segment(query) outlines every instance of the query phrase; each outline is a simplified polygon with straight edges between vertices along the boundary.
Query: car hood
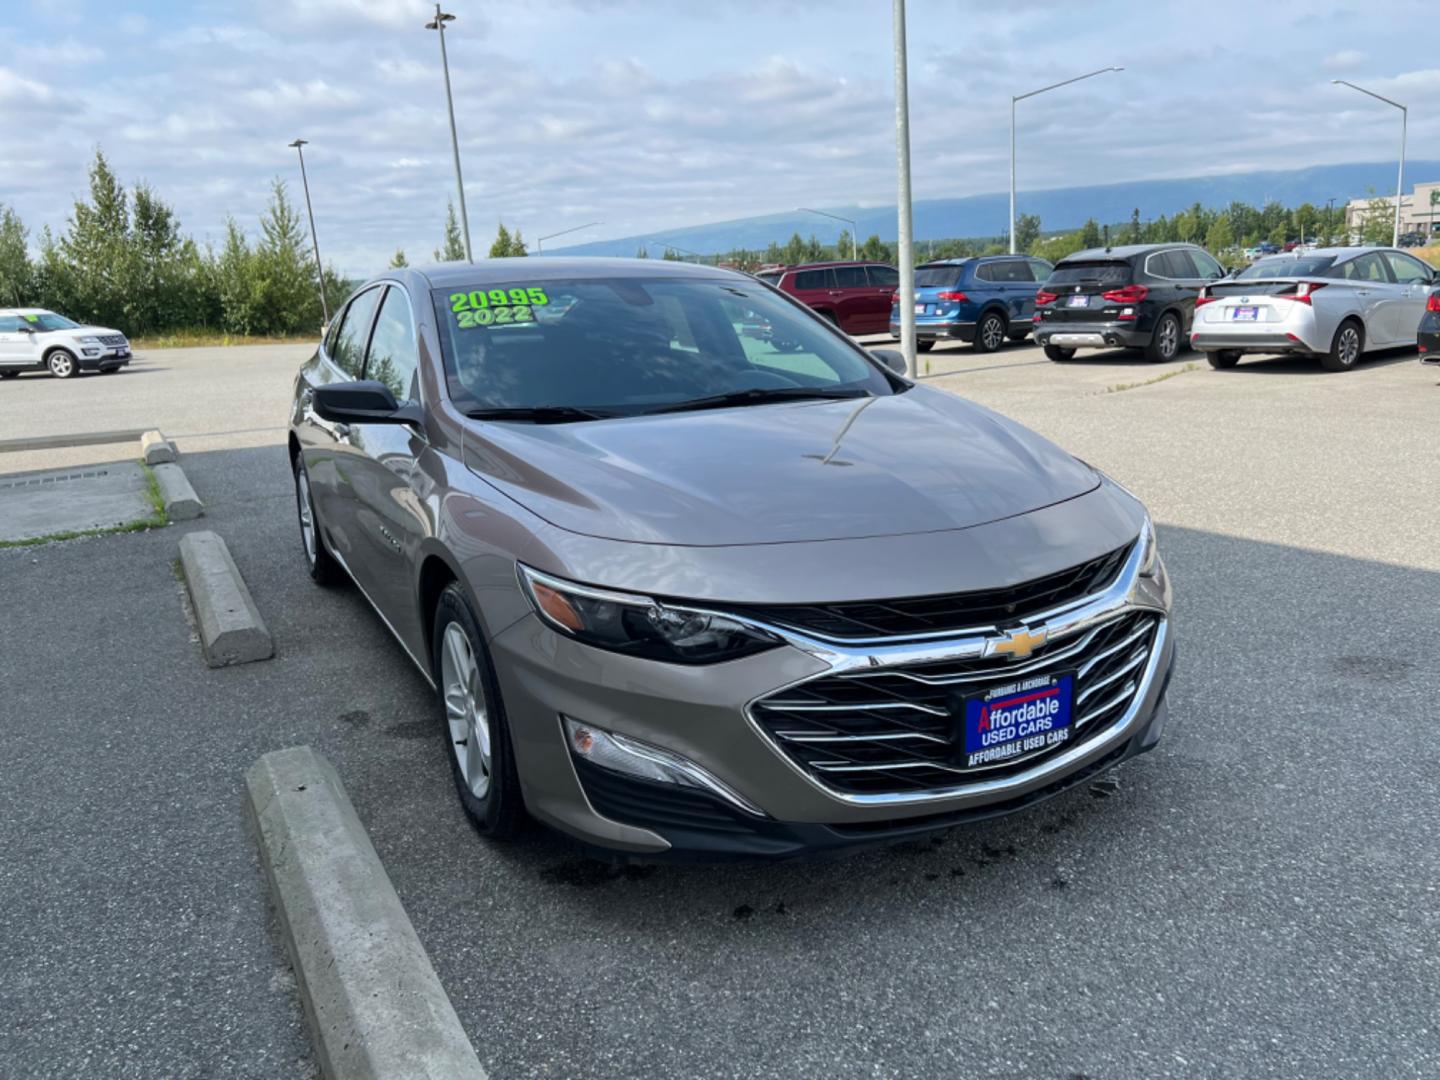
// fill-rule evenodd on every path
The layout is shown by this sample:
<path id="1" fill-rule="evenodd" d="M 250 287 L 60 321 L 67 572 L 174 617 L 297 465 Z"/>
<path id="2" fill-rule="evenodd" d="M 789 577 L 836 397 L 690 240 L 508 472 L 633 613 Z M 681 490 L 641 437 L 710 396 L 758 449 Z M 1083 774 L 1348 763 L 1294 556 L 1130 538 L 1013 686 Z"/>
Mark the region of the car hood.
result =
<path id="1" fill-rule="evenodd" d="M 529 510 L 564 530 L 611 539 L 662 544 L 713 546 L 847 539 L 970 528 L 1074 498 L 1098 486 L 1097 472 L 1034 433 L 982 407 L 937 390 L 918 386 L 902 394 L 856 400 L 801 402 L 553 425 L 468 422 L 463 453 L 469 468 Z"/>

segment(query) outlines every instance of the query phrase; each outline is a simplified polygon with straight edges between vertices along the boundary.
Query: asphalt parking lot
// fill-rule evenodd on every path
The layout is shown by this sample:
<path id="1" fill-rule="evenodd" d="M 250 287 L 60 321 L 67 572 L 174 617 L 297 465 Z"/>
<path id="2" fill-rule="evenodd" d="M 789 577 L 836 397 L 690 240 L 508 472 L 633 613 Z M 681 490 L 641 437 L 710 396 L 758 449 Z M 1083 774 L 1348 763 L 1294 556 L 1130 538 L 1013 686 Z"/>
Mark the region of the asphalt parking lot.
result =
<path id="1" fill-rule="evenodd" d="M 478 1053 L 493 1077 L 967 1076 L 1106 1080 L 1163 1077 L 1425 1077 L 1440 1074 L 1440 854 L 1432 822 L 1440 785 L 1440 656 L 1432 645 L 1440 602 L 1440 449 L 1436 376 L 1404 351 L 1335 375 L 1298 360 L 1261 360 L 1216 373 L 1193 353 L 1165 366 L 1107 353 L 1054 365 L 1028 344 L 985 357 L 950 345 L 930 353 L 928 380 L 1028 423 L 1128 486 L 1149 503 L 1175 585 L 1180 656 L 1165 741 L 1106 780 L 1007 820 L 836 863 L 732 867 L 615 867 L 589 861 L 539 829 L 509 847 L 490 846 L 471 831 L 453 794 L 437 713 L 422 680 L 354 589 L 316 590 L 303 570 L 284 443 L 284 414 L 301 348 L 157 351 L 121 375 L 64 382 L 29 376 L 0 385 L 0 473 L 115 460 L 119 448 L 5 449 L 11 440 L 159 425 L 176 443 L 208 517 L 182 527 L 1 551 L 1 817 L 0 1076 L 313 1076 L 307 1036 L 241 812 L 242 771 L 263 751 L 309 742 L 334 762 Z M 180 534 L 197 526 L 224 536 L 277 643 L 274 661 L 212 672 L 202 664 L 173 567 Z"/>

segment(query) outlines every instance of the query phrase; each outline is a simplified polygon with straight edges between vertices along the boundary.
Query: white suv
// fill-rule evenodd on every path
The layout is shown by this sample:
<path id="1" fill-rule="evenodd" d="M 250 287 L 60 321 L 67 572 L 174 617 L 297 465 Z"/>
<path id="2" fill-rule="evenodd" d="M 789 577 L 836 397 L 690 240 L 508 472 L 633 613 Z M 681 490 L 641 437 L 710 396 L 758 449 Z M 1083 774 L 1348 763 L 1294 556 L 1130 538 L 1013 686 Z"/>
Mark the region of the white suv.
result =
<path id="1" fill-rule="evenodd" d="M 82 325 L 48 310 L 37 308 L 0 308 L 0 378 L 12 378 L 27 370 L 47 370 L 57 378 L 68 378 L 84 371 L 114 372 L 129 364 L 132 356 L 129 343 L 124 335 L 112 329 Z"/>

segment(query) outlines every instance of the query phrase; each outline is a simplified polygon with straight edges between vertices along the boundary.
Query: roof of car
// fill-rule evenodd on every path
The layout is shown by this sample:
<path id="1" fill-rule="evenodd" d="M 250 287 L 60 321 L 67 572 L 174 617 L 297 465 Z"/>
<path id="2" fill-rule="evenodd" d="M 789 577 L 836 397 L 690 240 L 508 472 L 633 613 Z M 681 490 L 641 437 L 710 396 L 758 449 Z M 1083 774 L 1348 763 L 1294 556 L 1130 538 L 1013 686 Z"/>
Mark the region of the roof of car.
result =
<path id="1" fill-rule="evenodd" d="M 757 272 L 772 273 L 824 268 L 854 266 L 890 266 L 879 259 L 867 260 L 858 260 L 833 260 L 769 267 L 765 267 Z"/>
<path id="2" fill-rule="evenodd" d="M 1194 244 L 1178 242 L 1166 243 L 1116 246 L 1083 250 L 1064 257 L 1059 262 L 1086 261 L 1119 261 L 1158 250 L 1182 248 L 1190 249 L 1200 247 Z"/>
<path id="3" fill-rule="evenodd" d="M 924 263 L 917 265 L 917 269 L 929 267 L 960 266 L 971 263 L 977 264 L 1016 259 L 1032 259 L 1038 261 L 1046 261 L 1038 257 L 1021 253 L 1013 254 L 1003 254 L 982 255 L 929 260 Z"/>
<path id="4" fill-rule="evenodd" d="M 500 284 L 548 281 L 558 279 L 592 279 L 626 277 L 699 277 L 729 280 L 749 277 L 736 271 L 670 260 L 611 257 L 540 257 L 536 256 L 477 260 L 473 263 L 445 263 L 407 269 L 421 277 L 435 288 L 455 285 Z M 400 277 L 407 270 L 394 270 L 376 277 Z"/>

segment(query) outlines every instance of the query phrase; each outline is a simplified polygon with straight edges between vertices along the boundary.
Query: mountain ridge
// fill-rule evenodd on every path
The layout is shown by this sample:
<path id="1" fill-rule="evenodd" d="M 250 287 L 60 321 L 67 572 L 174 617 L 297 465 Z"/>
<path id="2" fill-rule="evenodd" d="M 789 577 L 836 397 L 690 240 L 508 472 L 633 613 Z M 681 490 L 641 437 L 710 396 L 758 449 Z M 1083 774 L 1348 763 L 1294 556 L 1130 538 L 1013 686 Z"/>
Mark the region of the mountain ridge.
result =
<path id="1" fill-rule="evenodd" d="M 1370 162 L 1217 175 L 1021 191 L 1017 197 L 1017 212 L 1039 214 L 1045 234 L 1079 228 L 1091 216 L 1104 225 L 1127 221 L 1136 207 L 1144 220 L 1179 212 L 1198 202 L 1211 210 L 1237 200 L 1260 205 L 1268 198 L 1292 206 L 1308 201 L 1324 209 L 1328 198 L 1335 199 L 1337 216 L 1350 198 L 1393 192 L 1396 162 Z M 783 244 L 795 231 L 808 238 L 812 233 L 823 243 L 833 243 L 845 225 L 823 217 L 791 211 L 675 228 L 553 249 L 542 254 L 631 256 L 645 243 L 657 258 L 668 243 L 705 255 L 722 254 L 738 247 L 761 251 L 772 241 Z M 914 233 L 917 241 L 1005 235 L 1009 193 L 995 192 L 968 196 L 914 200 Z M 871 207 L 826 205 L 821 208 L 855 220 L 860 240 L 874 234 L 889 242 L 897 237 L 896 206 L 891 204 Z M 1414 188 L 1411 178 L 1440 177 L 1440 161 L 1406 161 L 1407 189 Z"/>

